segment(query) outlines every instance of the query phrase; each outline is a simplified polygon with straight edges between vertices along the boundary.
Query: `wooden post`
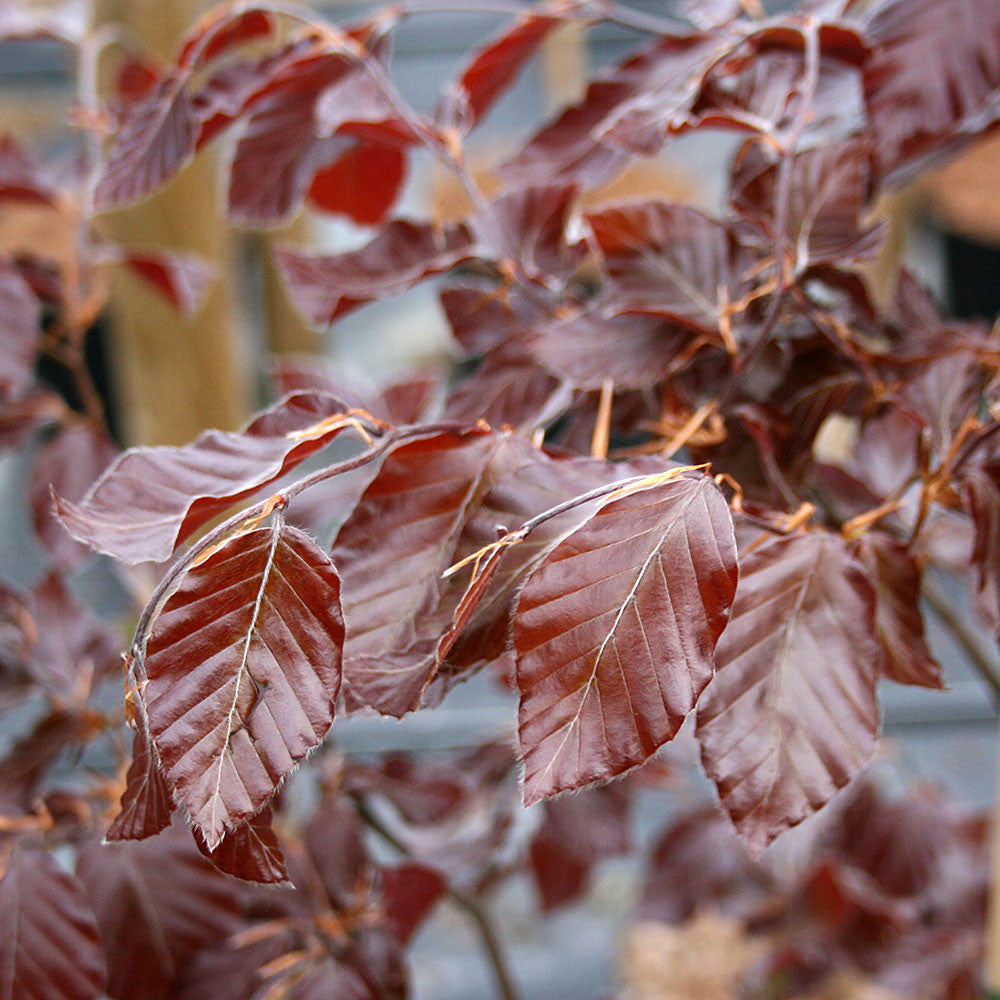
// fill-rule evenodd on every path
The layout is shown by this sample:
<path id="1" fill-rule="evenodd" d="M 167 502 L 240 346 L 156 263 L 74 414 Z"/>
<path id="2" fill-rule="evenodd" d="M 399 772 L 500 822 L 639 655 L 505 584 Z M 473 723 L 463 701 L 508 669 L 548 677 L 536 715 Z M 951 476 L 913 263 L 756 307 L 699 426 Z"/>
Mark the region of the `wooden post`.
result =
<path id="1" fill-rule="evenodd" d="M 151 199 L 102 217 L 113 237 L 128 245 L 160 247 L 197 253 L 215 265 L 220 274 L 199 314 L 186 320 L 138 281 L 122 275 L 114 291 L 111 304 L 114 332 L 112 346 L 125 435 L 131 443 L 182 443 L 190 440 L 206 427 L 233 428 L 243 422 L 253 405 L 247 342 L 239 343 L 235 295 L 229 273 L 232 265 L 231 232 L 220 215 L 216 166 L 211 155 L 204 154 Z M 208 5 L 202 0 L 96 0 L 95 23 L 120 22 L 151 51 L 165 59 L 173 58 L 178 40 Z"/>

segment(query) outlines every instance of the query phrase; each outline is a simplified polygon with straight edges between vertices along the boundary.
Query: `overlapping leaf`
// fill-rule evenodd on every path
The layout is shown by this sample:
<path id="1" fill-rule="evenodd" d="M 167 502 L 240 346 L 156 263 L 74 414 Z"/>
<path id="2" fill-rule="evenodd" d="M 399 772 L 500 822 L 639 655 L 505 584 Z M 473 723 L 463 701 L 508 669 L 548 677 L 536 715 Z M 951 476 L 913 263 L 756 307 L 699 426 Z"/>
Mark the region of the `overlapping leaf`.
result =
<path id="1" fill-rule="evenodd" d="M 163 772 L 212 852 L 227 831 L 254 814 L 270 799 L 282 778 L 322 740 L 330 726 L 340 686 L 343 637 L 338 575 L 327 557 L 299 530 L 277 524 L 241 535 L 189 570 L 156 619 L 146 648 L 145 668 L 149 683 L 142 692 L 150 730 Z"/>
<path id="2" fill-rule="evenodd" d="M 512 436 L 504 441 L 491 462 L 491 474 L 495 481 L 464 525 L 454 558 L 464 558 L 496 541 L 500 530 L 515 530 L 529 519 L 569 499 L 628 476 L 636 470 L 593 459 L 574 456 L 553 457 Z M 601 503 L 597 500 L 572 508 L 536 527 L 523 541 L 504 550 L 485 589 L 447 657 L 447 674 L 460 676 L 507 657 L 510 646 L 510 630 L 517 597 L 528 573 L 535 569 L 559 540 L 586 521 Z"/>
<path id="3" fill-rule="evenodd" d="M 125 562 L 163 561 L 195 530 L 238 501 L 278 478 L 341 432 L 343 426 L 323 424 L 324 419 L 345 411 L 348 407 L 324 393 L 293 393 L 261 414 L 239 433 L 209 431 L 187 447 L 133 448 L 118 458 L 92 487 L 79 505 L 57 496 L 56 509 L 61 520 L 74 537 Z"/>
<path id="4" fill-rule="evenodd" d="M 736 584 L 736 548 L 727 504 L 708 479 L 679 479 L 613 499 L 551 551 L 527 581 L 519 600 L 513 626 L 520 696 L 519 739 L 525 767 L 525 800 L 528 804 L 543 797 L 616 776 L 644 761 L 675 734 L 712 676 L 714 646 L 725 625 Z"/>
<path id="5" fill-rule="evenodd" d="M 207 17 L 185 42 L 176 66 L 164 75 L 142 103 L 131 109 L 126 121 L 115 136 L 94 194 L 96 208 L 110 208 L 145 197 L 157 189 L 191 160 L 201 140 L 204 122 L 214 117 L 214 109 L 206 109 L 199 100 L 198 89 L 192 85 L 192 76 L 239 44 L 270 34 L 274 29 L 274 16 L 262 8 L 242 11 L 221 10 Z M 256 81 L 250 92 L 261 84 Z"/>
<path id="6" fill-rule="evenodd" d="M 605 209 L 586 216 L 604 257 L 604 266 L 610 280 L 609 302 L 623 312 L 649 312 L 701 331 L 717 334 L 723 322 L 729 323 L 730 309 L 747 295 L 751 285 L 748 279 L 752 261 L 747 253 L 740 253 L 728 227 L 688 206 L 664 202 L 644 202 Z"/>
<path id="7" fill-rule="evenodd" d="M 0 868 L 0 999 L 5 1000 L 98 1000 L 103 994 L 106 980 L 104 959 L 95 921 L 80 884 L 73 876 L 62 870 L 51 855 L 25 846 L 8 846 Z"/>
<path id="8" fill-rule="evenodd" d="M 133 757 L 126 776 L 126 787 L 121 798 L 120 812 L 112 822 L 105 836 L 107 841 L 130 840 L 140 840 L 156 835 L 169 826 L 175 807 L 172 791 L 159 765 L 152 755 L 148 741 L 142 731 L 137 731 L 133 739 Z"/>
<path id="9" fill-rule="evenodd" d="M 683 127 L 709 65 L 731 47 L 735 37 L 725 31 L 687 36 L 664 36 L 645 51 L 625 61 L 613 71 L 590 85 L 582 101 L 564 111 L 556 121 L 542 129 L 503 169 L 505 177 L 516 183 L 578 182 L 587 187 L 601 183 L 617 173 L 630 158 L 627 150 L 648 155 L 659 150 L 669 130 Z"/>
<path id="10" fill-rule="evenodd" d="M 101 844 L 93 841 L 81 848 L 76 871 L 96 916 L 109 972 L 107 994 L 113 1000 L 162 1000 L 171 995 L 182 972 L 195 953 L 219 941 L 236 928 L 241 902 L 239 885 L 215 870 L 200 854 L 185 826 L 177 824 L 155 837 L 139 843 Z"/>
<path id="11" fill-rule="evenodd" d="M 706 771 L 716 783 L 723 804 L 752 852 L 759 853 L 777 834 L 809 817 L 856 774 L 875 751 L 878 733 L 878 712 L 875 693 L 881 658 L 875 623 L 875 594 L 866 574 L 836 536 L 815 532 L 771 539 L 741 559 L 741 578 L 730 622 L 716 650 L 717 675 L 698 706 L 698 735 Z"/>
<path id="12" fill-rule="evenodd" d="M 881 177 L 891 180 L 909 175 L 929 157 L 946 149 L 960 137 L 975 135 L 989 127 L 1000 115 L 1000 9 L 990 0 L 891 0 L 878 6 L 866 27 L 875 49 L 865 71 L 865 95 L 876 143 L 875 160 Z"/>
<path id="13" fill-rule="evenodd" d="M 882 663 L 886 676 L 897 682 L 938 689 L 943 687 L 941 668 L 932 655 L 926 641 L 920 603 L 921 570 L 906 546 L 884 533 L 872 531 L 863 536 L 859 543 L 858 556 L 868 573 L 876 594 L 876 609 L 875 620 L 883 655 Z"/>
<path id="14" fill-rule="evenodd" d="M 749 147 L 738 161 L 733 178 L 734 205 L 738 210 L 758 219 L 772 234 L 777 218 L 784 217 L 786 249 L 797 274 L 815 265 L 863 261 L 874 257 L 882 243 L 883 227 L 877 224 L 869 226 L 863 221 L 870 199 L 869 144 L 862 139 L 835 144 L 829 144 L 797 154 L 792 160 L 788 199 L 783 215 L 779 216 L 776 191 L 778 167 L 760 146 Z"/>
<path id="15" fill-rule="evenodd" d="M 473 255 L 473 246 L 466 226 L 460 225 L 440 229 L 428 224 L 418 224 L 396 219 L 387 225 L 374 239 L 359 250 L 335 255 L 310 255 L 285 247 L 277 250 L 277 258 L 290 295 L 298 310 L 309 323 L 318 328 L 327 326 L 339 317 L 368 301 L 401 294 L 430 276 L 443 272 Z"/>
<path id="16" fill-rule="evenodd" d="M 274 225 L 288 218 L 301 204 L 318 169 L 352 147 L 353 140 L 327 132 L 322 135 L 316 125 L 316 106 L 321 94 L 353 70 L 345 53 L 318 48 L 281 67 L 252 100 L 232 163 L 228 196 L 228 215 L 238 224 L 250 226 Z"/>
<path id="17" fill-rule="evenodd" d="M 390 453 L 337 536 L 332 554 L 344 581 L 344 612 L 348 631 L 345 649 L 345 686 L 348 699 L 396 716 L 415 709 L 437 666 L 437 650 L 441 632 L 449 624 L 455 604 L 442 605 L 442 597 L 451 589 L 441 575 L 450 564 L 460 533 L 476 497 L 485 487 L 483 482 L 498 441 L 492 433 L 476 430 L 463 434 L 445 433 L 403 444 Z M 372 546 L 372 537 L 384 539 L 382 546 Z"/>

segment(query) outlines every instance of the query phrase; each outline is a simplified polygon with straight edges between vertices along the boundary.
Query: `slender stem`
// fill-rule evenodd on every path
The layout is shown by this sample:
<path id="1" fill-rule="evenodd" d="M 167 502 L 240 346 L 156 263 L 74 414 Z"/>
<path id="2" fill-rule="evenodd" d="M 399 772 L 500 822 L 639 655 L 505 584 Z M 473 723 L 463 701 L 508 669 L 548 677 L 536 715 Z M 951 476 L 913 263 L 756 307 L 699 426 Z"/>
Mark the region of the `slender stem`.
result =
<path id="1" fill-rule="evenodd" d="M 1000 702 L 1000 674 L 993 660 L 984 649 L 980 640 L 965 618 L 948 598 L 938 584 L 925 575 L 922 585 L 922 594 L 935 615 L 948 627 L 952 635 L 962 648 L 970 663 L 990 689 L 996 702 Z"/>
<path id="2" fill-rule="evenodd" d="M 482 904 L 472 895 L 446 884 L 445 892 L 448 899 L 471 919 L 478 931 L 496 982 L 498 996 L 503 1000 L 519 1000 L 519 993 L 509 969 L 509 965 L 499 936 Z M 401 855 L 408 858 L 412 856 L 412 851 L 398 836 L 389 829 L 361 797 L 352 797 L 359 816 L 365 824 Z"/>

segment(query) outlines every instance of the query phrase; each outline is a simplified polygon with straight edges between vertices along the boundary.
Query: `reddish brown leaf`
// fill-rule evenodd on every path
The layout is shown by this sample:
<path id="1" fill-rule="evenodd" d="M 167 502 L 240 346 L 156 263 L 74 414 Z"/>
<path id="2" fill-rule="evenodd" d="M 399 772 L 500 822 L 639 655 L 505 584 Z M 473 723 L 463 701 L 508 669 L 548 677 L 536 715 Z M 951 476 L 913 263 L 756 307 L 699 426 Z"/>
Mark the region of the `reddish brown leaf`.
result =
<path id="1" fill-rule="evenodd" d="M 160 187 L 192 159 L 200 143 L 207 140 L 202 134 L 203 123 L 215 115 L 215 108 L 191 85 L 193 75 L 238 45 L 270 33 L 274 24 L 273 15 L 259 9 L 234 11 L 230 8 L 222 8 L 204 19 L 184 43 L 176 66 L 164 75 L 144 101 L 132 108 L 114 137 L 94 193 L 95 208 L 102 209 L 116 207 L 145 197 Z M 266 81 L 266 73 L 258 72 L 259 81 L 251 87 L 250 94 Z M 245 102 L 246 94 L 230 109 L 234 112 Z"/>
<path id="2" fill-rule="evenodd" d="M 49 854 L 15 844 L 0 860 L 0 999 L 5 1000 L 98 1000 L 103 994 L 106 980 L 104 959 L 93 915 L 78 881 L 60 868 Z"/>
<path id="3" fill-rule="evenodd" d="M 338 576 L 328 558 L 300 530 L 275 524 L 237 537 L 188 572 L 155 621 L 144 658 L 149 683 L 142 692 L 154 744 L 165 775 L 212 852 L 227 831 L 258 811 L 269 799 L 284 776 L 322 740 L 330 726 L 340 685 L 343 636 Z"/>
<path id="4" fill-rule="evenodd" d="M 612 499 L 579 528 L 558 544 L 528 579 L 518 603 L 513 632 L 517 656 L 517 682 L 520 693 L 519 740 L 525 767 L 525 801 L 527 805 L 546 796 L 616 776 L 644 761 L 675 734 L 713 674 L 713 648 L 726 623 L 737 579 L 736 549 L 728 507 L 709 479 L 680 479 Z"/>
<path id="5" fill-rule="evenodd" d="M 671 360 L 693 338 L 690 333 L 655 316 L 613 313 L 602 315 L 595 306 L 573 315 L 558 319 L 537 329 L 527 344 L 528 351 L 544 367 L 578 389 L 600 389 L 609 378 L 618 389 L 647 388 L 661 381 Z"/>
<path id="6" fill-rule="evenodd" d="M 96 209 L 106 209 L 141 199 L 157 189 L 189 162 L 194 155 L 200 127 L 196 110 L 183 73 L 173 70 L 166 75 L 148 98 L 130 114 L 116 135 L 94 192 L 94 201 Z"/>
<path id="7" fill-rule="evenodd" d="M 375 226 L 382 223 L 395 203 L 405 180 L 407 161 L 405 152 L 396 146 L 377 142 L 360 141 L 327 166 L 320 169 L 314 176 L 308 191 L 309 200 L 316 207 L 326 212 L 346 216 L 358 225 Z"/>
<path id="8" fill-rule="evenodd" d="M 511 426 L 526 433 L 546 425 L 569 407 L 572 397 L 571 389 L 560 379 L 526 360 L 516 360 L 498 352 L 486 357 L 474 373 L 457 384 L 449 394 L 445 406 L 445 418 L 471 423 L 481 419 L 493 427 Z"/>
<path id="9" fill-rule="evenodd" d="M 785 211 L 786 250 L 798 275 L 815 265 L 865 261 L 875 256 L 882 242 L 884 227 L 878 224 L 867 226 L 864 218 L 870 199 L 869 145 L 863 139 L 827 145 L 797 154 L 792 161 L 788 202 Z M 759 144 L 745 149 L 737 164 L 733 181 L 733 198 L 736 209 L 758 219 L 771 234 L 778 216 L 776 197 L 778 167 L 773 157 L 763 152 Z"/>
<path id="10" fill-rule="evenodd" d="M 609 74 L 590 85 L 582 102 L 566 110 L 555 122 L 541 130 L 517 156 L 503 166 L 504 176 L 512 183 L 578 182 L 587 187 L 600 184 L 615 174 L 630 158 L 624 148 L 647 155 L 657 152 L 670 130 L 683 127 L 700 87 L 702 77 L 709 67 L 733 45 L 737 37 L 722 29 L 710 34 L 696 34 L 684 37 L 665 35 L 647 50 L 627 60 Z"/>
<path id="11" fill-rule="evenodd" d="M 740 255 L 727 227 L 689 206 L 664 202 L 644 202 L 605 209 L 586 216 L 602 252 L 609 280 L 609 307 L 624 312 L 648 312 L 705 332 L 717 334 L 733 303 L 739 302 L 751 288 L 747 275 L 751 263 L 746 253 Z"/>
<path id="12" fill-rule="evenodd" d="M 126 788 L 121 797 L 120 811 L 110 826 L 105 836 L 106 841 L 139 840 L 156 835 L 169 826 L 175 807 L 173 794 L 158 764 L 152 757 L 147 740 L 141 731 L 137 731 L 133 739 L 133 758 L 126 776 Z"/>
<path id="13" fill-rule="evenodd" d="M 525 64 L 531 59 L 552 29 L 560 23 L 558 17 L 530 13 L 525 15 L 500 37 L 476 53 L 472 60 L 464 70 L 458 84 L 462 97 L 467 104 L 471 126 L 482 119 L 500 96 L 509 87 Z"/>
<path id="14" fill-rule="evenodd" d="M 355 910 L 360 900 L 367 897 L 376 872 L 364 844 L 362 827 L 356 810 L 351 802 L 343 797 L 335 797 L 324 803 L 313 815 L 304 833 L 303 842 L 309 854 L 309 860 L 320 879 L 330 905 L 336 911 L 341 912 Z"/>
<path id="15" fill-rule="evenodd" d="M 41 333 L 39 303 L 31 288 L 15 267 L 0 260 L 0 314 L 3 318 L 2 335 L 0 350 L 0 398 L 8 398 L 23 391 L 30 380 Z"/>
<path id="16" fill-rule="evenodd" d="M 729 625 L 716 650 L 717 676 L 698 706 L 698 733 L 704 767 L 717 786 L 723 804 L 752 853 L 758 854 L 777 834 L 809 817 L 850 780 L 874 753 L 879 730 L 875 689 L 881 660 L 875 621 L 875 595 L 869 579 L 838 537 L 817 532 L 771 539 L 741 560 L 741 578 Z"/>
<path id="17" fill-rule="evenodd" d="M 76 566 L 91 551 L 68 534 L 53 512 L 52 490 L 71 503 L 78 503 L 100 475 L 116 457 L 118 450 L 103 431 L 88 423 L 80 422 L 59 427 L 57 433 L 43 444 L 35 455 L 28 492 L 34 526 L 38 537 L 62 567 Z"/>
<path id="18" fill-rule="evenodd" d="M 937 152 L 947 149 L 958 137 L 975 135 L 993 123 L 1000 112 L 1000 9 L 990 0 L 891 0 L 878 6 L 867 27 L 867 35 L 876 47 L 865 71 L 865 94 L 876 142 L 876 166 L 883 179 L 901 180 Z"/>
<path id="19" fill-rule="evenodd" d="M 317 44 L 314 51 L 284 65 L 254 97 L 233 157 L 229 183 L 228 214 L 233 221 L 243 226 L 268 226 L 283 222 L 300 207 L 315 174 L 319 168 L 353 146 L 353 140 L 318 131 L 316 124 L 316 108 L 320 95 L 352 70 L 352 64 L 342 52 L 330 51 Z"/>
<path id="20" fill-rule="evenodd" d="M 227 832 L 215 850 L 209 851 L 205 842 L 198 832 L 194 830 L 195 840 L 200 851 L 222 872 L 250 882 L 266 884 L 277 884 L 289 881 L 283 855 L 272 825 L 271 807 L 265 806 L 261 811 L 248 819 L 242 820 Z"/>
<path id="21" fill-rule="evenodd" d="M 56 512 L 67 529 L 76 538 L 127 563 L 165 560 L 184 539 L 217 515 L 286 472 L 339 434 L 343 427 L 323 427 L 320 422 L 347 409 L 344 404 L 322 393 L 293 393 L 258 416 L 239 433 L 208 431 L 192 444 L 180 447 L 138 448 L 125 452 L 101 477 L 78 505 L 56 496 Z M 318 426 L 315 434 L 305 433 Z"/>
<path id="22" fill-rule="evenodd" d="M 381 870 L 381 885 L 383 905 L 387 922 L 395 933 L 400 943 L 405 946 L 446 890 L 446 882 L 439 872 L 420 864 L 406 864 Z"/>
<path id="23" fill-rule="evenodd" d="M 814 22 L 803 30 L 799 25 L 778 23 L 749 35 L 740 57 L 717 63 L 709 74 L 692 115 L 692 126 L 734 129 L 761 134 L 771 143 L 787 148 L 793 138 L 797 151 L 836 143 L 864 131 L 867 124 L 860 67 L 866 53 L 861 37 L 842 22 L 834 26 Z M 814 87 L 807 84 L 810 75 L 804 48 L 811 43 L 819 50 Z"/>
<path id="24" fill-rule="evenodd" d="M 740 916 L 751 913 L 762 904 L 771 885 L 763 867 L 749 858 L 743 845 L 724 813 L 713 805 L 704 807 L 683 816 L 662 832 L 651 852 L 640 908 L 641 918 L 671 923 L 682 923 L 692 918 L 698 910 L 709 907 Z"/>
<path id="25" fill-rule="evenodd" d="M 629 797 L 626 787 L 620 782 L 601 787 L 586 789 L 573 796 L 566 796 L 545 802 L 545 817 L 530 845 L 530 860 L 535 882 L 541 898 L 543 910 L 548 911 L 576 900 L 587 888 L 591 869 L 604 859 L 628 853 L 631 849 L 629 833 Z"/>
<path id="26" fill-rule="evenodd" d="M 491 463 L 491 474 L 495 481 L 464 526 L 454 558 L 463 558 L 496 541 L 499 529 L 515 530 L 532 517 L 572 497 L 627 475 L 632 471 L 604 462 L 582 458 L 553 458 L 514 436 L 504 441 Z M 461 675 L 505 658 L 510 647 L 510 630 L 518 594 L 528 573 L 539 565 L 550 548 L 594 513 L 599 501 L 577 507 L 540 525 L 518 544 L 504 549 L 488 586 L 448 655 L 448 675 Z"/>
<path id="27" fill-rule="evenodd" d="M 218 872 L 200 854 L 185 826 L 176 824 L 157 836 L 143 841 L 106 844 L 91 841 L 80 850 L 76 869 L 95 914 L 109 969 L 108 996 L 116 1000 L 162 1000 L 171 995 L 183 970 L 198 952 L 219 941 L 236 928 L 241 903 L 239 885 Z"/>
<path id="28" fill-rule="evenodd" d="M 943 688 L 941 669 L 927 646 L 920 604 L 921 570 L 906 546 L 882 532 L 872 531 L 861 537 L 858 548 L 858 556 L 868 573 L 876 594 L 875 622 L 882 649 L 882 665 L 886 676 L 899 683 L 916 685 L 936 689 Z"/>
<path id="29" fill-rule="evenodd" d="M 148 252 L 129 250 L 123 252 L 122 262 L 131 271 L 150 284 L 185 316 L 193 316 L 200 308 L 215 277 L 215 270 L 207 261 L 194 255 L 160 251 Z"/>
<path id="30" fill-rule="evenodd" d="M 442 434 L 404 444 L 391 451 L 338 535 L 332 553 L 344 582 L 344 612 L 349 635 L 345 646 L 345 694 L 354 701 L 397 716 L 415 709 L 438 664 L 436 653 L 441 632 L 450 623 L 453 607 L 440 607 L 449 583 L 440 576 L 450 564 L 458 538 L 475 498 L 480 493 L 497 440 L 492 433 L 476 430 L 463 434 Z M 370 540 L 376 535 L 384 540 L 384 546 L 373 547 Z"/>
<path id="31" fill-rule="evenodd" d="M 428 277 L 446 271 L 474 253 L 468 232 L 464 226 L 439 229 L 429 224 L 416 224 L 400 219 L 389 223 L 373 240 L 357 251 L 327 256 L 308 255 L 286 247 L 277 249 L 277 260 L 290 294 L 298 310 L 309 323 L 318 328 L 327 326 L 349 311 L 375 298 L 381 299 L 401 294 Z"/>

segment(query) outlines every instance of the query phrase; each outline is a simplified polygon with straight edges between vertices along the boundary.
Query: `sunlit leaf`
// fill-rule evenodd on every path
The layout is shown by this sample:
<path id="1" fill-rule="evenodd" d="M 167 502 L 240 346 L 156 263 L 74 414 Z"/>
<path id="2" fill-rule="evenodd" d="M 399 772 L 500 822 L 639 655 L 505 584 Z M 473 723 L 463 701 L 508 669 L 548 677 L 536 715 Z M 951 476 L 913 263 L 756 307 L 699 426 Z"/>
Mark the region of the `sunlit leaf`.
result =
<path id="1" fill-rule="evenodd" d="M 289 395 L 253 420 L 241 433 L 207 431 L 191 445 L 179 447 L 137 448 L 125 452 L 105 472 L 78 505 L 57 496 L 55 507 L 62 522 L 74 537 L 127 563 L 165 560 L 192 532 L 235 503 L 275 479 L 327 443 L 344 429 L 342 425 L 323 426 L 323 419 L 346 411 L 347 405 L 324 394 L 306 392 Z M 317 426 L 315 435 L 307 432 Z"/>
<path id="2" fill-rule="evenodd" d="M 151 734 L 165 775 L 211 851 L 216 849 L 227 831 L 254 814 L 270 799 L 282 779 L 322 740 L 330 726 L 340 685 L 343 636 L 338 575 L 327 557 L 301 531 L 276 524 L 241 535 L 189 570 L 155 621 L 146 649 L 145 668 L 149 681 L 142 692 Z"/>

